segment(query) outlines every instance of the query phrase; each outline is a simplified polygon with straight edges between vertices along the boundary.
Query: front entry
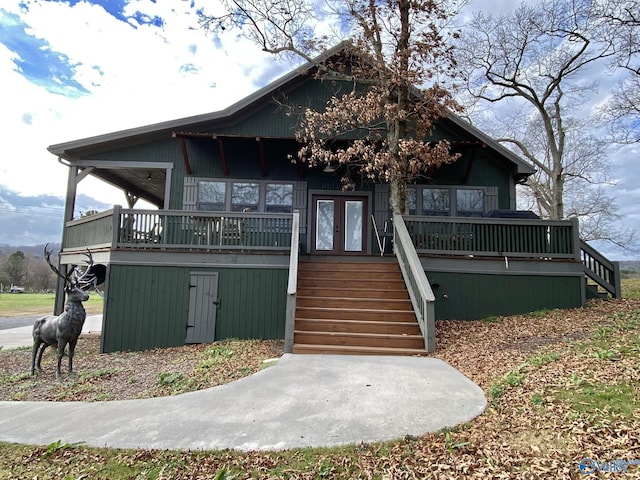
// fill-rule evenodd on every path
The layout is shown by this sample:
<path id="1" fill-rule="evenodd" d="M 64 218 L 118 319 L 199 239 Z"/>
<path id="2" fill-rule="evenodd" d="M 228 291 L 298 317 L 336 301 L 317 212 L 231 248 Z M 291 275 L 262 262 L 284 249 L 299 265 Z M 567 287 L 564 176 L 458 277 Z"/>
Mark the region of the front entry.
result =
<path id="1" fill-rule="evenodd" d="M 367 224 L 366 220 L 368 210 L 367 197 L 357 196 L 325 195 L 312 195 L 312 202 L 313 213 L 312 222 L 312 244 L 311 253 L 316 254 L 336 255 L 345 254 L 359 254 L 366 253 Z"/>

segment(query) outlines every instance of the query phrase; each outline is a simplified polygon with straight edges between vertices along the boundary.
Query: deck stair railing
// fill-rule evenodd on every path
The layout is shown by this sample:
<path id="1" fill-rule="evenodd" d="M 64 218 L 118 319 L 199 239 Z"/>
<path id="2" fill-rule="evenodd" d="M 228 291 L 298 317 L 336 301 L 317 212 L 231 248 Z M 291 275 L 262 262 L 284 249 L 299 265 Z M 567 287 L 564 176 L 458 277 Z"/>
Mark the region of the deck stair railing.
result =
<path id="1" fill-rule="evenodd" d="M 596 250 L 585 242 L 581 240 L 580 244 L 582 261 L 584 265 L 585 276 L 601 287 L 614 298 L 621 298 L 621 287 L 619 263 L 610 261 Z"/>
<path id="2" fill-rule="evenodd" d="M 393 218 L 394 230 L 394 248 L 413 307 L 417 319 L 425 342 L 425 349 L 429 352 L 435 352 L 435 297 L 432 290 L 405 224 L 402 216 L 395 214 Z"/>

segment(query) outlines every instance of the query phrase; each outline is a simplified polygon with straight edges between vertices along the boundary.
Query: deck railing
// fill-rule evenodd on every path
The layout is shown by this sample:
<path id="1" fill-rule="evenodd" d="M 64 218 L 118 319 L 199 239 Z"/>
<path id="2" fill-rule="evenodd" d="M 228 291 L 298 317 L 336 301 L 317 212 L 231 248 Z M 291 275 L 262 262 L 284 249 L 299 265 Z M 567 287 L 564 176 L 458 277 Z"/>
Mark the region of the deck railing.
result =
<path id="1" fill-rule="evenodd" d="M 491 256 L 502 256 L 528 258 L 579 259 L 580 253 L 577 221 L 572 220 L 562 221 L 507 219 L 492 218 L 430 217 L 404 216 L 404 222 L 418 253 L 458 255 Z"/>
<path id="2" fill-rule="evenodd" d="M 240 250 L 288 251 L 291 245 L 292 214 L 261 213 L 215 212 L 123 209 L 115 205 L 113 210 L 67 223 L 65 240 L 63 248 L 81 248 L 89 246 L 111 246 L 115 248 L 156 249 Z"/>
<path id="3" fill-rule="evenodd" d="M 425 349 L 429 352 L 435 352 L 435 297 L 433 293 L 406 227 L 402 216 L 394 214 L 394 250 L 398 260 L 421 331 L 425 341 Z"/>
<path id="4" fill-rule="evenodd" d="M 113 231 L 114 225 L 113 219 L 115 209 L 92 215 L 71 221 L 66 224 L 63 247 L 68 249 L 81 248 L 89 246 L 97 247 L 110 245 L 114 235 Z"/>

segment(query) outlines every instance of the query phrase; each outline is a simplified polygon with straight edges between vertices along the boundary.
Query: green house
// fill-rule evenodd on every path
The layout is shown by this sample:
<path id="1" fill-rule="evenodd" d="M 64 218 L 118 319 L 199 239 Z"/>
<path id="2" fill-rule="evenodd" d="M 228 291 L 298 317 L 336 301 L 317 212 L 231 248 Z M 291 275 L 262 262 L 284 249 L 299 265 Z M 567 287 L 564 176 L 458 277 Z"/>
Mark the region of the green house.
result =
<path id="1" fill-rule="evenodd" d="M 318 80 L 311 63 L 292 72 L 224 110 L 49 146 L 49 151 L 70 167 L 60 263 L 63 269 L 81 263 L 88 248 L 96 261 L 107 266 L 102 335 L 102 351 L 139 350 L 235 338 L 285 339 L 285 350 L 295 352 L 419 354 L 434 350 L 437 319 L 473 319 L 545 309 L 578 307 L 592 294 L 620 296 L 618 268 L 579 239 L 577 220 L 546 221 L 516 209 L 516 185 L 535 172 L 529 164 L 454 114 L 440 120 L 433 138 L 446 138 L 461 158 L 434 171 L 430 181 L 409 186 L 410 215 L 391 216 L 388 186 L 341 168 L 313 167 L 293 161 L 300 146 L 295 139 L 298 117 L 285 111 L 323 106 L 333 93 L 346 87 L 337 80 Z M 77 184 L 89 174 L 123 190 L 129 204 L 75 220 L 73 216 Z M 350 174 L 356 189 L 343 192 L 341 178 Z M 158 209 L 135 209 L 136 199 L 144 199 Z M 62 310 L 64 292 L 59 285 L 56 310 Z"/>

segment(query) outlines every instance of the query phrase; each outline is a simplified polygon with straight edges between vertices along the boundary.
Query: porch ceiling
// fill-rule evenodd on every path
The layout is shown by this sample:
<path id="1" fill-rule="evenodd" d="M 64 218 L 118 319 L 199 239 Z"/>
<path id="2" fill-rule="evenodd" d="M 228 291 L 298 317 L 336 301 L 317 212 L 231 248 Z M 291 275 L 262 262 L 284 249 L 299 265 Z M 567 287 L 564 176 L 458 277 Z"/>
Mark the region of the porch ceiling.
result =
<path id="1" fill-rule="evenodd" d="M 146 200 L 159 208 L 163 208 L 164 204 L 166 177 L 166 173 L 164 169 L 148 168 L 133 168 L 129 169 L 123 168 L 100 168 L 96 167 L 91 173 L 108 183 L 129 193 L 139 198 Z"/>

